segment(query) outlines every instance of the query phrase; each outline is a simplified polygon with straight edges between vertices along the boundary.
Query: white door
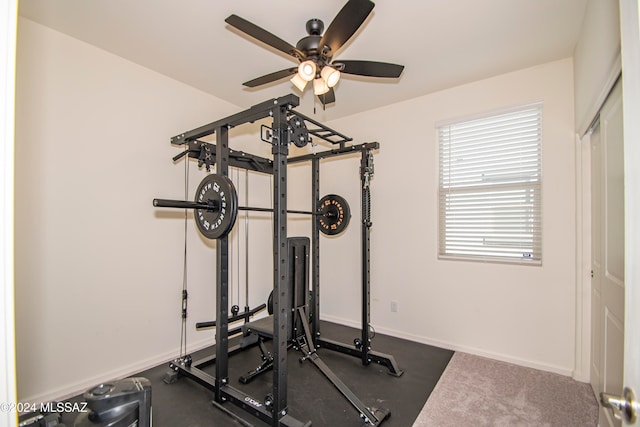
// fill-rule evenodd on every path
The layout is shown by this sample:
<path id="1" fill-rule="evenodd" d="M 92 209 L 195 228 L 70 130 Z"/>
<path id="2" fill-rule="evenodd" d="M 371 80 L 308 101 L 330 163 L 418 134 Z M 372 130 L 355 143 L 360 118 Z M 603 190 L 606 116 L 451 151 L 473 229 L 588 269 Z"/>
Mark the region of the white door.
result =
<path id="1" fill-rule="evenodd" d="M 624 340 L 625 265 L 624 192 L 623 114 L 621 85 L 619 82 L 612 91 L 601 110 L 599 123 L 592 135 L 592 285 L 592 354 L 591 383 L 597 396 L 602 392 L 614 394 L 623 387 Z M 612 412 L 601 406 L 599 420 L 600 427 L 621 426 L 621 421 L 614 418 Z"/>
<path id="2" fill-rule="evenodd" d="M 625 425 L 640 426 L 638 396 L 640 392 L 640 118 L 640 12 L 637 0 L 620 0 L 621 48 L 623 83 L 624 144 L 625 164 L 625 193 L 626 263 L 625 267 L 626 289 L 624 363 L 624 387 L 634 394 L 636 399 L 625 404 L 636 414 L 636 421 L 625 422 Z M 623 390 L 617 390 L 616 394 L 623 397 Z"/>

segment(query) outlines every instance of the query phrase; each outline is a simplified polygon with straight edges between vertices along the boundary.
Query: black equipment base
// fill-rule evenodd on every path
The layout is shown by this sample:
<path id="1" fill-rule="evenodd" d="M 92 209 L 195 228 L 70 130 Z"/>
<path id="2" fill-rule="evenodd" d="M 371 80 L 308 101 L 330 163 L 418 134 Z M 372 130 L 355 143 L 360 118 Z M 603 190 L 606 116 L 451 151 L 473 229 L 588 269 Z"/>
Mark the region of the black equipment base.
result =
<path id="1" fill-rule="evenodd" d="M 306 321 L 307 315 L 303 307 L 299 307 L 297 311 L 299 317 L 304 320 L 302 323 L 304 330 L 304 335 L 298 339 L 300 351 L 305 355 L 301 361 L 310 360 L 350 403 L 359 412 L 360 416 L 366 425 L 377 426 L 381 424 L 390 414 L 389 410 L 385 409 L 375 409 L 366 406 L 349 388 L 322 360 L 318 355 L 315 348 L 308 323 Z"/>
<path id="2" fill-rule="evenodd" d="M 188 367 L 182 364 L 171 363 L 171 368 L 176 370 L 180 375 L 191 379 L 215 393 L 218 389 L 222 396 L 221 400 L 231 402 L 268 424 L 273 425 L 274 415 L 268 406 L 263 402 L 261 398 L 251 396 L 244 392 L 229 385 L 217 385 L 216 378 L 195 366 Z M 304 422 L 300 421 L 285 413 L 286 414 L 278 414 L 277 418 L 280 425 L 286 427 L 304 427 L 311 426 L 311 421 Z M 244 420 L 241 416 L 235 416 L 238 418 Z"/>
<path id="3" fill-rule="evenodd" d="M 361 359 L 363 355 L 363 350 L 356 348 L 355 345 L 350 345 L 324 338 L 318 338 L 316 341 L 316 347 L 329 349 Z M 394 357 L 390 355 L 371 350 L 367 352 L 368 363 L 373 362 L 387 367 L 389 375 L 400 377 L 404 372 L 404 371 L 400 369 Z"/>

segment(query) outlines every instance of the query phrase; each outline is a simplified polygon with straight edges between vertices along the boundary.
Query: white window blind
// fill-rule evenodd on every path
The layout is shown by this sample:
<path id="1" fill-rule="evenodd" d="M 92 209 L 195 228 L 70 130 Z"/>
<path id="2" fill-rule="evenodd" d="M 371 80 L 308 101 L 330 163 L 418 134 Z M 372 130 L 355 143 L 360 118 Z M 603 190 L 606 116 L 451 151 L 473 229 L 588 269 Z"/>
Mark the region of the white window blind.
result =
<path id="1" fill-rule="evenodd" d="M 503 261 L 541 264 L 541 138 L 542 104 L 534 104 L 512 111 L 485 118 L 439 126 L 439 257 Z"/>

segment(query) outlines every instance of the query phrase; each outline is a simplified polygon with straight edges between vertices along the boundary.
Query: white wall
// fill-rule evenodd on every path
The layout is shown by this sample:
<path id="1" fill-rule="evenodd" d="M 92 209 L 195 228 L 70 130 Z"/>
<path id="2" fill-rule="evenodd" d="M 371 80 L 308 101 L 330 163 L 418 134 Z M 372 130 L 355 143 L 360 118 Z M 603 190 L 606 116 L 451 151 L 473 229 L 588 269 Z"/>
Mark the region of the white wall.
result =
<path id="1" fill-rule="evenodd" d="M 380 141 L 381 147 L 375 158 L 375 176 L 372 183 L 373 204 L 372 255 L 372 323 L 376 330 L 419 341 L 570 375 L 574 364 L 575 292 L 575 189 L 573 79 L 572 59 L 566 59 L 458 87 L 327 123 L 333 128 L 364 141 Z M 538 100 L 543 100 L 543 264 L 539 267 L 456 261 L 437 260 L 438 168 L 436 126 L 439 122 L 493 111 Z M 358 272 L 334 268 L 359 249 L 357 239 L 349 238 L 331 251 L 322 250 L 322 313 L 324 318 L 355 324 L 359 322 Z M 350 182 L 346 167 L 341 174 L 324 175 L 323 186 L 331 187 Z M 390 312 L 390 301 L 397 301 L 398 313 Z M 345 270 L 353 281 L 343 286 Z M 356 222 L 349 232 L 358 232 Z"/>
<path id="2" fill-rule="evenodd" d="M 169 144 L 171 136 L 237 112 L 238 107 L 25 19 L 19 19 L 17 93 L 15 251 L 18 391 L 19 401 L 41 401 L 76 393 L 98 382 L 129 374 L 177 356 L 180 342 L 180 300 L 184 244 L 184 223 L 182 211 L 157 210 L 151 205 L 154 197 L 181 199 L 184 195 L 184 160 L 175 165 L 170 159 L 181 151 Z M 189 342 L 191 349 L 213 343 L 213 331 L 194 332 L 194 322 L 215 318 L 215 244 L 200 237 L 191 219 L 188 226 Z M 190 169 L 190 199 L 204 174 L 192 162 Z M 264 180 L 252 179 L 264 193 Z"/>

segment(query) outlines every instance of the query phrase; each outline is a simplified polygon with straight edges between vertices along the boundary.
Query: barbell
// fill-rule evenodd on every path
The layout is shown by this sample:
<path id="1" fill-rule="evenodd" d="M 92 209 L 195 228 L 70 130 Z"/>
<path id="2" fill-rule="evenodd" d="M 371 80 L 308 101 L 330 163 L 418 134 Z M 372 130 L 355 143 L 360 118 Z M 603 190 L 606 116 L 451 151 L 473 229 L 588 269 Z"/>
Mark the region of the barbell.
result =
<path id="1" fill-rule="evenodd" d="M 153 206 L 158 207 L 188 209 L 194 209 L 197 227 L 204 236 L 210 239 L 218 239 L 228 235 L 235 223 L 239 210 L 264 212 L 273 212 L 272 208 L 238 206 L 238 199 L 234 184 L 228 177 L 216 174 L 210 174 L 205 177 L 199 185 L 196 192 L 195 201 L 191 201 L 164 199 L 153 199 Z M 328 235 L 334 235 L 343 231 L 348 225 L 350 218 L 350 208 L 347 202 L 343 197 L 330 193 L 319 200 L 317 212 L 298 210 L 287 210 L 287 213 L 311 215 L 315 217 L 319 230 Z"/>

